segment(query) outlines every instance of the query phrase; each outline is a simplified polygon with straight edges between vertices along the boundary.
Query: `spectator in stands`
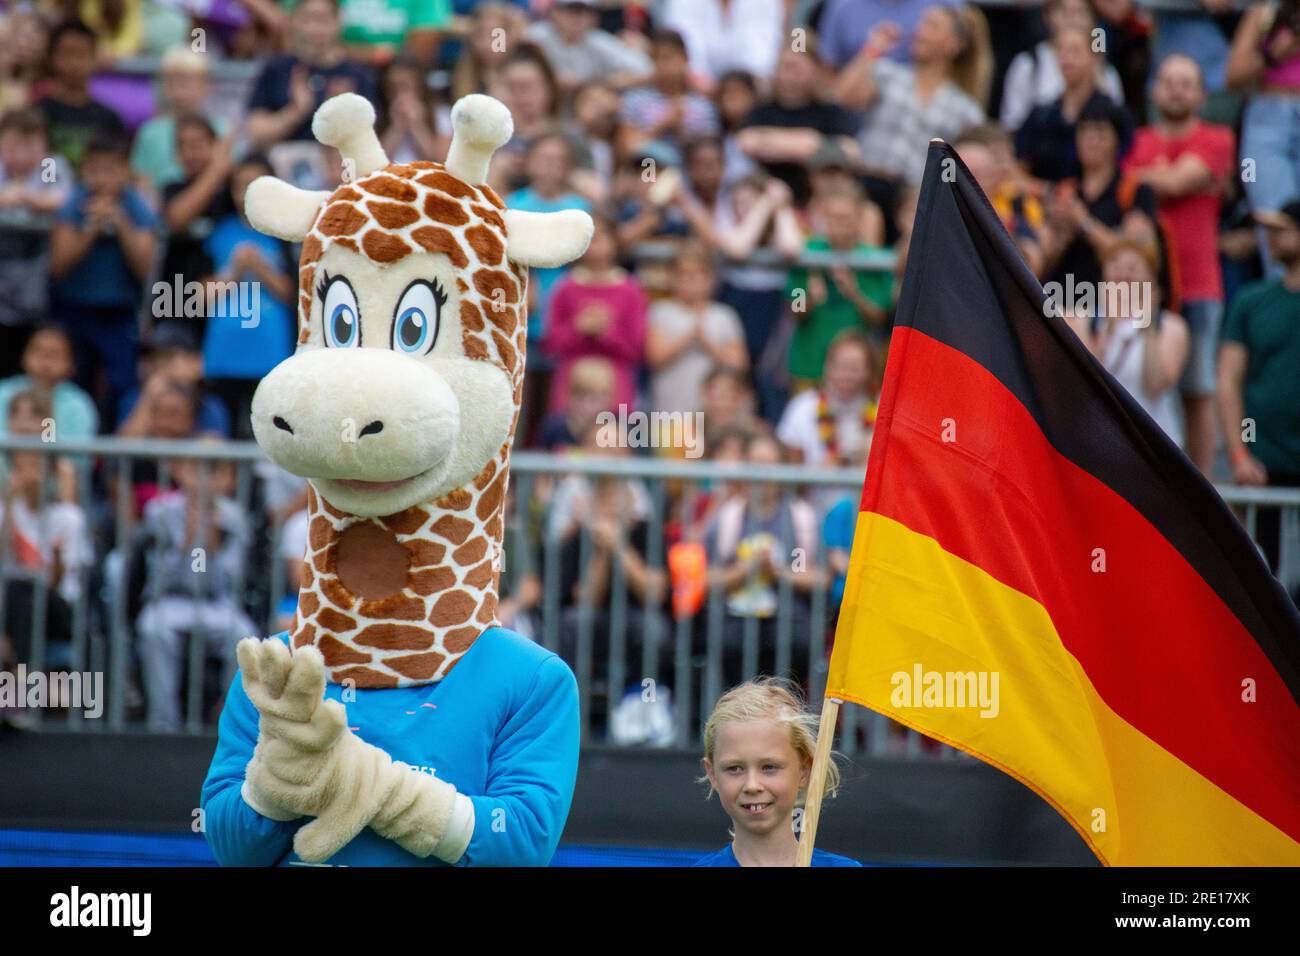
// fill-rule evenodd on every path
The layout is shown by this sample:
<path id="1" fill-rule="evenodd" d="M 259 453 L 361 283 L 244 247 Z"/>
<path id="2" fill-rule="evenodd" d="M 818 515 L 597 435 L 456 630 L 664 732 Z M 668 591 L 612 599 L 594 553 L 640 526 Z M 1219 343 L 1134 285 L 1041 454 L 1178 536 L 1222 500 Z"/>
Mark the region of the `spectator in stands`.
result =
<path id="1" fill-rule="evenodd" d="M 810 197 L 808 163 L 828 139 L 853 158 L 857 157 L 856 137 L 861 125 L 859 118 L 838 104 L 824 99 L 830 77 L 819 60 L 815 38 L 809 37 L 802 52 L 785 46 L 781 49 L 773 79 L 771 98 L 757 106 L 744 121 L 737 135 L 737 143 L 745 155 L 791 187 L 796 205 L 803 206 Z"/>
<path id="2" fill-rule="evenodd" d="M 848 109 L 866 111 L 860 139 L 861 152 L 868 171 L 881 178 L 920 182 L 929 141 L 936 136 L 952 143 L 966 128 L 983 121 L 991 67 L 986 24 L 978 10 L 970 7 L 932 6 L 922 15 L 910 44 L 911 62 L 907 65 L 887 58 L 886 53 L 897 48 L 904 35 L 894 23 L 885 23 L 873 29 L 865 44 L 841 72 L 833 87 L 837 100 Z"/>
<path id="3" fill-rule="evenodd" d="M 1101 280 L 1101 254 L 1140 217 L 1146 230 L 1153 230 L 1157 224 L 1158 207 L 1154 190 L 1134 177 L 1121 175 L 1118 162 L 1119 149 L 1128 121 L 1120 106 L 1098 100 L 1082 109 L 1076 125 L 1075 138 L 1081 169 L 1081 176 L 1062 181 L 1048 198 L 1047 208 L 1051 226 L 1046 252 L 1046 279 L 1064 284 L 1071 275 L 1076 286 Z"/>
<path id="4" fill-rule="evenodd" d="M 66 331 L 53 323 L 36 327 L 21 354 L 22 374 L 0 380 L 0 420 L 7 419 L 9 408 L 19 394 L 32 391 L 49 398 L 57 431 L 55 439 L 82 440 L 93 438 L 98 431 L 98 416 L 94 403 L 88 394 L 71 380 L 74 370 L 72 346 Z"/>
<path id="5" fill-rule="evenodd" d="M 552 6 L 546 18 L 533 24 L 527 31 L 528 37 L 540 46 L 555 68 L 561 88 L 568 93 L 590 81 L 599 79 L 621 89 L 644 81 L 651 72 L 651 62 L 647 56 L 612 34 L 598 28 L 599 14 L 596 0 L 560 0 Z"/>
<path id="6" fill-rule="evenodd" d="M 841 264 L 821 267 L 797 267 L 791 270 L 787 287 L 787 296 L 796 327 L 789 345 L 788 368 L 796 389 L 812 386 L 820 379 L 832 340 L 844 329 L 871 330 L 877 340 L 885 334 L 891 306 L 891 279 L 887 273 L 867 271 Z M 809 238 L 804 249 L 811 254 L 835 253 L 846 257 L 882 251 L 861 242 L 861 220 L 863 200 L 860 191 L 845 190 L 822 198 L 819 211 L 827 232 Z"/>
<path id="7" fill-rule="evenodd" d="M 426 80 L 428 70 L 419 61 L 407 56 L 399 56 L 387 65 L 381 74 L 380 87 L 383 98 L 377 129 L 385 152 L 393 163 L 405 163 L 421 160 L 443 161 L 450 145 L 450 109 L 441 107 Z"/>
<path id="8" fill-rule="evenodd" d="M 719 79 L 713 95 L 713 101 L 723 139 L 725 172 L 723 181 L 730 183 L 753 171 L 756 165 L 741 150 L 735 136 L 759 101 L 757 82 L 753 75 L 745 71 L 733 70 L 723 74 Z"/>
<path id="9" fill-rule="evenodd" d="M 1242 118 L 1241 156 L 1254 162 L 1255 175 L 1242 178 L 1252 211 L 1278 209 L 1293 196 L 1300 195 L 1300 7 L 1292 0 L 1281 3 L 1254 3 L 1239 22 L 1227 68 L 1227 83 L 1233 90 L 1255 87 Z M 1269 260 L 1267 241 L 1261 241 L 1271 274 L 1276 279 L 1282 275 L 1282 264 Z M 1261 226 L 1261 240 L 1266 240 L 1266 234 Z"/>
<path id="10" fill-rule="evenodd" d="M 77 359 L 79 384 L 96 396 L 104 410 L 112 409 L 135 381 L 135 359 L 139 339 L 137 317 L 142 300 L 142 283 L 154 265 L 156 218 L 146 201 L 130 184 L 129 153 L 124 139 L 99 137 L 86 146 L 80 184 L 60 211 L 51 239 L 52 313 L 69 330 Z M 103 371 L 107 387 L 101 391 L 95 387 L 96 371 Z"/>
<path id="11" fill-rule="evenodd" d="M 574 361 L 570 370 L 565 405 L 562 410 L 554 412 L 541 422 L 539 447 L 547 452 L 563 452 L 581 445 L 582 439 L 596 423 L 598 414 L 605 411 L 616 411 L 618 383 L 614 365 L 605 357 L 590 354 Z"/>
<path id="12" fill-rule="evenodd" d="M 233 164 L 233 143 L 230 138 L 218 139 L 215 129 L 207 119 L 196 114 L 183 114 L 173 123 L 182 170 L 182 178 L 165 186 L 162 191 L 163 219 L 168 231 L 158 278 L 166 288 L 152 299 L 151 313 L 157 318 L 193 318 L 200 340 L 206 331 L 208 313 L 206 301 L 188 293 L 213 272 L 213 262 L 204 246 L 217 224 L 233 211 L 229 189 L 229 179 Z M 180 291 L 180 303 L 196 314 L 171 315 L 176 311 L 177 287 Z"/>
<path id="13" fill-rule="evenodd" d="M 806 675 L 809 635 L 813 629 L 807 595 L 823 583 L 816 568 L 819 536 L 816 515 L 811 505 L 800 496 L 786 494 L 787 489 L 770 482 L 753 482 L 726 499 L 718 509 L 705 536 L 712 585 L 722 590 L 725 607 L 722 635 L 723 669 L 728 681 L 739 679 L 748 621 L 756 622 L 758 635 L 758 673 L 775 673 L 778 623 L 778 591 L 783 580 L 790 584 L 792 599 L 788 606 L 793 677 L 801 681 Z M 746 445 L 744 462 L 759 469 L 783 464 L 782 447 L 775 438 L 762 432 L 751 435 Z"/>
<path id="14" fill-rule="evenodd" d="M 202 387 L 204 374 L 203 353 L 191 327 L 180 321 L 170 320 L 156 325 L 146 342 L 141 386 L 133 387 L 123 398 L 117 409 L 115 433 L 122 437 L 139 438 L 164 432 L 170 437 L 190 437 L 196 433 L 206 433 L 221 437 L 230 437 L 231 425 L 229 413 L 219 397 Z M 192 393 L 198 405 L 191 420 L 182 427 L 170 412 L 172 405 L 169 401 L 165 424 L 155 422 L 156 403 L 170 385 L 177 385 Z"/>
<path id="15" fill-rule="evenodd" d="M 1000 108 L 1001 123 L 1009 131 L 1018 131 L 1034 108 L 1051 104 L 1064 94 L 1066 85 L 1056 53 L 1055 40 L 1060 34 L 1067 31 L 1082 32 L 1091 38 L 1096 27 L 1096 19 L 1089 0 L 1045 0 L 1042 12 L 1049 36 L 1030 50 L 1022 52 L 1013 59 L 1005 75 Z M 1125 101 L 1118 71 L 1103 58 L 1095 62 L 1097 88 L 1118 105 Z"/>
<path id="16" fill-rule="evenodd" d="M 872 35 L 883 23 L 896 27 L 899 44 L 879 52 L 902 65 L 907 62 L 913 39 L 929 9 L 935 4 L 935 0 L 827 0 L 818 24 L 818 36 L 822 38 L 824 55 L 828 63 L 839 69 L 846 67 L 868 47 L 873 46 Z M 956 6 L 959 0 L 939 0 L 940 4 Z"/>
<path id="17" fill-rule="evenodd" d="M 246 515 L 230 496 L 234 483 L 234 470 L 227 461 L 205 466 L 190 458 L 173 463 L 177 488 L 148 503 L 139 531 L 148 541 L 143 606 L 136 623 L 140 663 L 147 699 L 149 729 L 174 732 L 181 724 L 180 688 L 184 662 L 187 658 L 186 635 L 203 641 L 205 651 L 223 662 L 223 688 L 234 675 L 236 643 L 259 630 L 243 609 L 235 582 L 242 576 L 250 534 Z"/>
<path id="18" fill-rule="evenodd" d="M 503 66 L 500 79 L 500 97 L 512 114 L 514 134 L 511 140 L 495 153 L 490 170 L 489 182 L 502 196 L 528 184 L 530 175 L 525 168 L 529 154 L 535 141 L 556 131 L 559 123 L 562 95 L 553 67 L 538 47 L 531 43 L 519 43 Z M 575 148 L 569 144 L 570 167 L 576 164 Z"/>
<path id="19" fill-rule="evenodd" d="M 717 274 L 710 248 L 697 240 L 679 246 L 673 261 L 673 284 L 671 297 L 654 302 L 650 309 L 644 359 L 651 373 L 649 386 L 651 409 L 662 412 L 696 413 L 703 410 L 703 386 L 705 378 L 716 364 L 741 369 L 749 367 L 742 323 L 733 308 L 715 301 Z"/>
<path id="20" fill-rule="evenodd" d="M 1075 141 L 1075 127 L 1082 112 L 1089 107 L 1097 109 L 1114 100 L 1098 86 L 1097 78 L 1103 59 L 1095 49 L 1090 32 L 1086 27 L 1069 26 L 1060 28 L 1052 42 L 1064 86 L 1061 95 L 1050 103 L 1032 108 L 1016 135 L 1016 153 L 1030 176 L 1053 183 L 1079 176 L 1080 170 Z M 1126 151 L 1131 135 L 1131 124 L 1126 122 L 1121 136 L 1120 153 Z"/>
<path id="21" fill-rule="evenodd" d="M 851 467 L 865 463 L 873 435 L 878 403 L 876 387 L 876 350 L 871 339 L 859 329 L 847 328 L 835 336 L 827 347 L 821 385 L 799 393 L 788 404 L 775 434 L 799 462 L 818 467 Z"/>
<path id="22" fill-rule="evenodd" d="M 0 114 L 32 105 L 38 97 L 37 88 L 45 73 L 48 56 L 49 28 L 38 12 L 29 6 L 12 7 L 0 16 Z"/>
<path id="23" fill-rule="evenodd" d="M 565 127 L 566 134 L 580 151 L 579 168 L 575 170 L 573 179 L 576 190 L 597 203 L 607 202 L 615 172 L 615 140 L 619 131 L 620 94 L 612 85 L 600 80 L 594 80 L 580 86 L 573 95 L 572 117 Z"/>
<path id="24" fill-rule="evenodd" d="M 341 38 L 351 56 L 360 62 L 375 64 L 387 61 L 403 49 L 420 62 L 431 63 L 443 34 L 451 26 L 452 12 L 450 4 L 441 0 L 339 0 L 338 5 L 342 29 Z"/>
<path id="25" fill-rule="evenodd" d="M 686 209 L 690 199 L 681 170 L 681 157 L 677 150 L 666 143 L 649 143 L 627 158 L 614 184 L 618 239 L 621 248 L 631 253 L 636 245 L 649 240 L 685 238 L 693 228 Z M 642 271 L 648 273 L 654 264 L 642 263 Z"/>
<path id="26" fill-rule="evenodd" d="M 452 69 L 451 102 L 471 93 L 485 93 L 503 99 L 502 68 L 523 39 L 528 23 L 526 12 L 516 4 L 507 2 L 477 2 L 474 7 L 470 20 L 468 37 L 462 43 L 460 53 Z"/>
<path id="27" fill-rule="evenodd" d="M 18 357 L 34 323 L 44 317 L 48 310 L 49 230 L 59 209 L 65 204 L 71 191 L 72 175 L 62 158 L 50 156 L 44 116 L 38 110 L 27 108 L 0 115 L 0 376 L 16 372 Z"/>
<path id="28" fill-rule="evenodd" d="M 163 111 L 145 121 L 136 134 L 131 156 L 132 171 L 160 195 L 169 184 L 184 181 L 192 181 L 196 174 L 192 167 L 188 169 L 180 156 L 181 148 L 177 126 L 178 116 L 203 116 L 212 87 L 208 56 L 194 51 L 188 45 L 169 49 L 161 60 L 159 85 Z M 216 119 L 209 124 L 218 132 L 225 132 L 225 120 Z"/>
<path id="29" fill-rule="evenodd" d="M 705 447 L 711 457 L 716 449 L 718 436 L 726 431 L 752 427 L 755 422 L 755 394 L 751 378 L 747 373 L 735 367 L 726 365 L 716 365 L 706 375 L 701 387 L 701 398 L 706 430 Z"/>
<path id="30" fill-rule="evenodd" d="M 680 33 L 670 30 L 659 30 L 651 38 L 653 71 L 649 84 L 628 90 L 624 95 L 622 117 L 633 132 L 633 137 L 642 140 L 663 140 L 677 146 L 693 136 L 715 134 L 719 129 L 717 116 L 710 99 L 691 90 L 687 48 Z"/>
<path id="31" fill-rule="evenodd" d="M 691 71 L 704 82 L 711 84 L 729 71 L 742 70 L 764 80 L 770 78 L 777 67 L 777 55 L 787 40 L 784 30 L 785 12 L 782 0 L 665 0 L 660 9 L 657 22 L 661 27 L 678 32 L 685 40 Z"/>
<path id="32" fill-rule="evenodd" d="M 1163 308 L 1159 300 L 1157 248 L 1152 244 L 1142 244 L 1120 237 L 1102 255 L 1103 279 L 1114 291 L 1123 288 L 1130 294 L 1108 294 L 1097 305 L 1098 317 L 1072 314 L 1066 318 L 1086 345 L 1176 444 L 1184 445 L 1184 432 L 1176 387 L 1189 355 L 1189 332 L 1183 318 Z M 1131 295 L 1133 289 L 1144 289 L 1142 295 Z"/>
<path id="33" fill-rule="evenodd" d="M 1300 215 L 1300 198 L 1295 198 L 1275 211 L 1261 211 L 1255 215 L 1268 231 L 1270 255 L 1286 269 L 1281 279 L 1267 278 L 1242 288 L 1229 313 L 1219 353 L 1218 380 L 1218 407 L 1235 484 L 1300 487 L 1300 357 Z M 1261 507 L 1256 520 L 1256 536 L 1273 569 L 1277 571 L 1280 554 L 1280 510 Z"/>
<path id="34" fill-rule="evenodd" d="M 51 35 L 49 64 L 53 82 L 52 90 L 34 104 L 45 115 L 51 151 L 67 159 L 79 174 L 91 141 L 126 136 L 125 126 L 116 112 L 93 99 L 89 91 L 89 82 L 95 70 L 97 42 L 95 34 L 81 20 L 68 20 L 56 27 Z"/>
<path id="35" fill-rule="evenodd" d="M 296 345 L 297 265 L 286 242 L 253 229 L 244 214 L 244 195 L 250 183 L 259 176 L 273 174 L 265 157 L 248 156 L 235 166 L 230 181 L 230 207 L 203 244 L 215 272 L 210 281 L 210 315 L 203 341 L 203 373 L 214 393 L 224 401 L 237 438 L 251 440 L 251 400 L 261 378 L 292 353 Z"/>
<path id="36" fill-rule="evenodd" d="M 833 613 L 837 615 L 842 603 L 857 520 L 860 513 L 860 495 L 855 493 L 841 497 L 827 513 L 822 524 L 822 545 L 826 550 L 828 570 L 831 576 L 831 582 L 828 594 L 829 605 Z"/>
<path id="37" fill-rule="evenodd" d="M 77 477 L 70 462 L 38 452 L 9 452 L 0 504 L 0 532 L 6 540 L 1 563 L 4 591 L 4 633 L 11 647 L 11 664 L 30 662 L 33 613 L 39 587 L 46 588 L 46 662 L 60 645 L 72 640 L 72 609 L 82 595 L 85 573 L 94 559 L 85 512 L 77 502 Z M 45 435 L 54 412 L 47 393 L 28 389 L 12 396 L 5 411 L 6 431 L 13 436 L 34 437 Z"/>
<path id="38" fill-rule="evenodd" d="M 551 381 L 549 408 L 552 415 L 566 408 L 569 379 L 574 363 L 585 356 L 601 356 L 610 361 L 616 374 L 615 406 L 626 406 L 629 411 L 636 405 L 636 384 L 645 352 L 647 302 L 638 280 L 618 265 L 618 249 L 613 221 L 599 213 L 593 217 L 595 228 L 589 247 L 567 275 L 555 285 L 548 304 L 545 351 L 555 361 L 555 371 Z"/>
<path id="39" fill-rule="evenodd" d="M 267 60 L 248 100 L 247 132 L 255 148 L 266 149 L 285 140 L 314 141 L 309 124 L 316 108 L 329 97 L 347 91 L 355 92 L 373 102 L 377 97 L 377 88 L 371 69 L 348 58 L 340 40 L 341 24 L 337 0 L 298 0 L 290 17 L 290 52 Z"/>
<path id="40" fill-rule="evenodd" d="M 1175 237 L 1182 313 L 1191 331 L 1191 354 L 1181 384 L 1185 413 L 1187 454 L 1204 473 L 1210 474 L 1216 445 L 1214 416 L 1215 352 L 1224 307 L 1221 269 L 1216 240 L 1224 182 L 1235 166 L 1235 144 L 1231 129 L 1202 121 L 1197 113 L 1205 102 L 1205 89 L 1197 62 L 1177 54 L 1161 64 L 1152 97 L 1160 119 L 1154 124 L 1139 129 L 1122 170 L 1154 188 L 1161 211 Z"/>
<path id="41" fill-rule="evenodd" d="M 849 153 L 834 141 L 826 140 L 807 161 L 811 197 L 803 211 L 801 225 L 805 233 L 825 233 L 825 226 L 820 217 L 821 199 L 829 194 L 846 190 L 861 190 L 863 179 L 856 171 L 861 163 L 851 158 Z M 884 245 L 886 230 L 885 217 L 879 205 L 868 196 L 863 199 L 861 241 L 870 246 Z"/>
<path id="42" fill-rule="evenodd" d="M 1015 162 L 1010 134 L 998 124 L 989 122 L 968 128 L 954 145 L 960 156 L 993 206 L 1006 230 L 1015 242 L 1026 263 L 1036 275 L 1042 275 L 1045 264 L 1045 244 L 1050 237 L 1045 226 L 1042 205 L 1029 187 Z"/>

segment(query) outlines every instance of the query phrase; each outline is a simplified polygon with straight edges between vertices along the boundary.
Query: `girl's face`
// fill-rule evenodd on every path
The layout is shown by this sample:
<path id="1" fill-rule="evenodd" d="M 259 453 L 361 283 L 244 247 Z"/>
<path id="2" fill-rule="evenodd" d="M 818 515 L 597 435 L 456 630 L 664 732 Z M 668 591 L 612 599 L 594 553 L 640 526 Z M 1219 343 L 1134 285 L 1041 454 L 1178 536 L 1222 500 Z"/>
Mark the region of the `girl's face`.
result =
<path id="1" fill-rule="evenodd" d="M 1061 74 L 1067 86 L 1073 87 L 1082 85 L 1092 80 L 1095 64 L 1095 56 L 1090 46 L 1088 36 L 1081 32 L 1072 30 L 1058 35 L 1055 40 L 1054 47 Z"/>
<path id="2" fill-rule="evenodd" d="M 752 836 L 767 836 L 781 827 L 790 827 L 799 792 L 808 782 L 810 769 L 791 744 L 789 730 L 776 720 L 729 721 L 718 728 L 712 761 L 705 760 L 706 772 L 738 834 L 743 831 Z"/>
<path id="3" fill-rule="evenodd" d="M 180 165 L 187 176 L 196 178 L 210 163 L 214 154 L 215 141 L 206 131 L 195 125 L 187 125 L 181 127 L 177 135 L 177 155 Z"/>
<path id="4" fill-rule="evenodd" d="M 549 110 L 549 99 L 545 76 L 540 68 L 535 64 L 521 61 L 513 63 L 504 71 L 504 91 L 507 101 L 507 105 L 516 117 L 531 121 L 537 120 L 547 115 Z"/>
<path id="5" fill-rule="evenodd" d="M 729 127 L 739 123 L 755 107 L 756 97 L 752 89 L 743 81 L 733 78 L 722 85 L 717 92 L 717 105 L 722 118 Z"/>
<path id="6" fill-rule="evenodd" d="M 1076 146 L 1079 159 L 1082 165 L 1089 168 L 1114 162 L 1118 148 L 1118 139 L 1114 127 L 1104 122 L 1080 123 L 1076 129 Z"/>
<path id="7" fill-rule="evenodd" d="M 607 224 L 597 220 L 587 252 L 583 255 L 583 262 L 587 267 L 595 269 L 607 269 L 617 261 L 618 250 L 614 234 Z"/>
<path id="8" fill-rule="evenodd" d="M 385 79 L 385 94 L 390 101 L 395 100 L 403 96 L 413 96 L 419 99 L 423 86 L 423 79 L 418 71 L 404 66 L 391 69 Z"/>
<path id="9" fill-rule="evenodd" d="M 1149 283 L 1154 279 L 1147 260 L 1135 249 L 1125 248 L 1108 257 L 1103 268 L 1103 277 L 1108 282 L 1118 283 L 1122 282 L 1141 283 Z"/>
<path id="10" fill-rule="evenodd" d="M 912 48 L 912 56 L 914 60 L 924 62 L 943 58 L 950 60 L 957 56 L 961 46 L 951 14 L 945 7 L 929 7 L 921 17 L 913 37 Z"/>
<path id="11" fill-rule="evenodd" d="M 678 299 L 689 304 L 697 304 L 711 301 L 714 293 L 716 277 L 712 269 L 706 267 L 697 262 L 686 262 L 679 264 L 676 273 L 675 291 Z"/>

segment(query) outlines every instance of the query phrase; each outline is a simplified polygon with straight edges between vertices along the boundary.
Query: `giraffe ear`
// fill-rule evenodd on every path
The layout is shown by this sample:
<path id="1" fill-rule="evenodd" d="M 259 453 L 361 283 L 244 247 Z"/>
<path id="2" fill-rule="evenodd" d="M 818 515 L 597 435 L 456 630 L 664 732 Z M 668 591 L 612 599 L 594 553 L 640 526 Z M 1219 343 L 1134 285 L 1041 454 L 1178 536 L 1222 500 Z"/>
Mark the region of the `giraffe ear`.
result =
<path id="1" fill-rule="evenodd" d="M 248 185 L 244 198 L 245 214 L 252 226 L 262 233 L 292 242 L 301 242 L 310 231 L 320 208 L 329 197 L 330 192 L 302 190 L 271 176 L 261 176 Z"/>
<path id="2" fill-rule="evenodd" d="M 507 236 L 507 255 L 513 262 L 530 267 L 556 267 L 575 260 L 586 252 L 594 230 L 593 221 L 587 213 L 580 210 L 566 210 L 550 213 L 538 213 L 507 209 L 504 214 Z"/>

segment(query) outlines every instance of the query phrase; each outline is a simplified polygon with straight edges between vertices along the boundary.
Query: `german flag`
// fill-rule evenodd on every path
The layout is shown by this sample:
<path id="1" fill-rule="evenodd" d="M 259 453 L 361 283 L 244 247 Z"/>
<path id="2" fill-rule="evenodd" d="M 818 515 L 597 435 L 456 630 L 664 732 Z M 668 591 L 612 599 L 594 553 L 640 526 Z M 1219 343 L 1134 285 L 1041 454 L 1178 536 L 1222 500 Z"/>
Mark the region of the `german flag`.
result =
<path id="1" fill-rule="evenodd" d="M 891 346 L 826 692 L 829 697 L 857 702 L 994 765 L 1036 791 L 1069 821 L 1103 863 L 1114 865 L 1300 865 L 1300 616 L 1214 488 L 1048 307 L 1040 286 L 960 159 L 948 145 L 936 141 L 930 148 Z"/>

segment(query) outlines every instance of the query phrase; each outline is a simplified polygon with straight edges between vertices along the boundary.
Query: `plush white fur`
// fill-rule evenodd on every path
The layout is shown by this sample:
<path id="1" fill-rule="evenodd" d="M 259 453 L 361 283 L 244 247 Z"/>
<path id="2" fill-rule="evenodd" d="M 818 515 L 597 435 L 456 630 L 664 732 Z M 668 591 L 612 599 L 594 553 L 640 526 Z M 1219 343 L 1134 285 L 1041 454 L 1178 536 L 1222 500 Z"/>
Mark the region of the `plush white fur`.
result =
<path id="1" fill-rule="evenodd" d="M 508 209 L 504 215 L 508 234 L 507 255 L 515 262 L 532 267 L 556 267 L 572 261 L 585 253 L 594 231 L 593 221 L 587 213 L 580 210 L 567 210 L 551 213 L 539 213 Z"/>
<path id="2" fill-rule="evenodd" d="M 301 242 L 309 232 L 329 192 L 302 190 L 272 176 L 261 176 L 250 183 L 245 194 L 245 214 L 254 228 L 263 233 L 291 242 Z"/>
<path id="3" fill-rule="evenodd" d="M 326 100 L 317 110 L 313 118 L 312 133 L 320 143 L 337 148 L 345 160 L 353 161 L 355 178 L 362 177 L 389 164 L 389 160 L 376 134 L 374 127 L 376 116 L 372 104 L 360 95 L 353 93 L 343 93 Z"/>
<path id="4" fill-rule="evenodd" d="M 494 152 L 513 137 L 513 121 L 508 109 L 501 102 L 483 94 L 470 94 L 457 101 L 452 110 L 453 137 L 445 166 L 452 174 L 472 185 L 480 185 L 486 181 L 490 161 Z"/>
<path id="5" fill-rule="evenodd" d="M 253 758 L 247 766 L 242 794 L 251 807 L 271 819 L 290 820 L 306 816 L 317 817 L 295 834 L 294 850 L 306 862 L 324 862 L 348 844 L 368 825 L 419 857 L 437 855 L 451 863 L 462 856 L 473 828 L 472 803 L 449 784 L 391 759 L 385 751 L 361 740 L 350 731 L 342 703 L 323 700 L 325 673 L 323 658 L 315 647 L 298 648 L 292 655 L 280 640 L 241 640 L 237 650 L 244 690 L 259 712 L 259 735 Z"/>

